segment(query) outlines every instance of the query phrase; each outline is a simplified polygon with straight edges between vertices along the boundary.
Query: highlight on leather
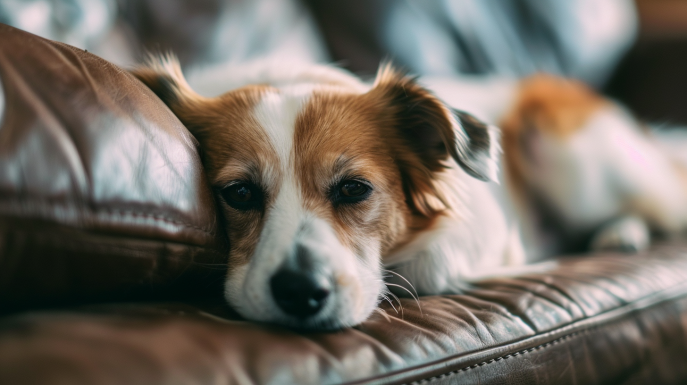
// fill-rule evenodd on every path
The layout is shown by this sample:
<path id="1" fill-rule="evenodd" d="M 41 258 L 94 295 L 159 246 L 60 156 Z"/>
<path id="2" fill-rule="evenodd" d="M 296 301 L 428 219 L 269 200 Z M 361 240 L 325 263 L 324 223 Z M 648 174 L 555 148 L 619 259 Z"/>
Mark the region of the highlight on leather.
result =
<path id="1" fill-rule="evenodd" d="M 4 95 L 4 91 L 2 83 L 2 79 L 0 77 L 0 125 L 1 125 L 3 120 L 4 114 L 5 105 L 6 103 Z"/>

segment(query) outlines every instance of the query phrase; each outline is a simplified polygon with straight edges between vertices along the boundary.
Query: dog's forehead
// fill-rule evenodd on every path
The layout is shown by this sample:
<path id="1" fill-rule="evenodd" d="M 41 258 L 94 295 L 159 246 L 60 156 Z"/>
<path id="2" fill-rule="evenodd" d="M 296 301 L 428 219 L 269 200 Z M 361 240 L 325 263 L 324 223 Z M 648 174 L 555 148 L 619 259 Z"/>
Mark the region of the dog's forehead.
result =
<path id="1" fill-rule="evenodd" d="M 385 128 L 382 109 L 365 95 L 341 92 L 335 92 L 318 90 L 313 93 L 296 120 L 293 148 L 297 166 L 302 173 L 310 171 L 311 175 L 326 172 L 340 176 L 348 172 L 371 180 L 381 178 L 382 174 L 377 175 L 371 170 L 390 165 L 392 161 L 389 152 L 394 139 L 383 133 Z"/>
<path id="2" fill-rule="evenodd" d="M 311 87 L 291 87 L 287 89 L 272 89 L 263 93 L 260 100 L 252 111 L 252 114 L 257 124 L 256 128 L 261 130 L 265 135 L 272 150 L 277 156 L 280 163 L 284 165 L 289 164 L 292 155 L 297 118 L 301 114 L 311 98 L 313 91 Z"/>
<path id="3" fill-rule="evenodd" d="M 216 163 L 220 166 L 214 178 L 216 186 L 238 179 L 255 179 L 269 189 L 278 187 L 285 179 L 303 180 L 317 178 L 319 183 L 349 171 L 371 170 L 372 166 L 389 163 L 381 159 L 386 156 L 384 146 L 379 145 L 380 134 L 377 126 L 375 105 L 371 105 L 362 93 L 342 87 L 325 85 L 296 85 L 282 88 L 262 87 L 249 90 L 251 103 L 245 103 L 228 125 L 232 127 L 227 131 L 226 150 L 213 152 L 222 156 Z M 371 179 L 382 177 L 371 175 Z M 234 105 L 229 101 L 228 106 Z"/>
<path id="4" fill-rule="evenodd" d="M 361 95 L 342 89 L 331 87 L 317 87 L 304 86 L 266 92 L 253 110 L 253 114 L 259 129 L 263 131 L 270 145 L 270 149 L 277 157 L 283 168 L 311 168 L 317 165 L 326 164 L 330 167 L 339 167 L 351 166 L 364 161 L 365 154 L 370 155 L 368 151 L 361 150 L 374 144 L 378 134 L 370 117 L 374 115 L 370 106 L 366 106 Z"/>

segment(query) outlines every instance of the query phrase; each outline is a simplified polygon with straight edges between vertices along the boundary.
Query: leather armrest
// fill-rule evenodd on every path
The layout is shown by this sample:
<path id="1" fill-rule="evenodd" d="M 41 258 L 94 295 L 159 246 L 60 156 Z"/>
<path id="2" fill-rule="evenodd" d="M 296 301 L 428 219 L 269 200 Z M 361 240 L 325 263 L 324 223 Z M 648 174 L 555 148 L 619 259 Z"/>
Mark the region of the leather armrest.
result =
<path id="1" fill-rule="evenodd" d="M 0 23 L 0 80 L 4 89 L 5 109 L 0 128 L 0 304 L 3 312 L 13 308 L 89 300 L 120 299 L 161 290 L 185 282 L 187 288 L 208 286 L 208 281 L 221 283 L 224 272 L 218 268 L 225 261 L 212 193 L 206 181 L 193 137 L 159 99 L 142 84 L 122 69 L 80 49 L 44 39 Z"/>

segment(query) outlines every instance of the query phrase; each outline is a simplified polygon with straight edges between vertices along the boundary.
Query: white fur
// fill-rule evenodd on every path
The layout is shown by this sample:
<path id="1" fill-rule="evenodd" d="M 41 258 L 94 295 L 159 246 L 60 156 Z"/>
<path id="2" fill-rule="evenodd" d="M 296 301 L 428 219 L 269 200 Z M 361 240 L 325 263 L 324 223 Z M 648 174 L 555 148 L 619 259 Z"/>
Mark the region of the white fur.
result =
<path id="1" fill-rule="evenodd" d="M 518 82 L 514 78 L 476 76 L 463 76 L 459 77 L 420 77 L 420 82 L 427 87 L 446 103 L 455 108 L 468 112 L 479 119 L 489 124 L 497 124 L 513 103 L 517 95 Z"/>
<path id="2" fill-rule="evenodd" d="M 420 294 L 456 293 L 465 289 L 470 282 L 486 276 L 494 269 L 519 266 L 526 262 L 526 258 L 515 219 L 508 216 L 509 211 L 504 205 L 508 203 L 503 199 L 502 187 L 492 182 L 482 182 L 468 175 L 452 161 L 451 167 L 445 171 L 440 179 L 441 192 L 450 199 L 451 207 L 429 230 L 421 232 L 418 236 L 402 248 L 386 258 L 387 263 L 397 272 L 409 280 Z"/>

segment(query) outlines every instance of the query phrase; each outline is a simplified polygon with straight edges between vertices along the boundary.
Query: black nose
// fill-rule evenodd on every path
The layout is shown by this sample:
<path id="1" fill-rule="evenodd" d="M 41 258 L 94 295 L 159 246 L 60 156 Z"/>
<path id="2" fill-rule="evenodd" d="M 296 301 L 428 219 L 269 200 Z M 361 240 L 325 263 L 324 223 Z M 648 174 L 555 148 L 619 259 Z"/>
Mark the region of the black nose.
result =
<path id="1" fill-rule="evenodd" d="M 271 279 L 270 284 L 273 297 L 280 308 L 288 314 L 301 318 L 305 318 L 316 314 L 324 305 L 330 293 L 331 286 L 328 280 L 323 276 L 287 269 L 280 269 Z"/>

